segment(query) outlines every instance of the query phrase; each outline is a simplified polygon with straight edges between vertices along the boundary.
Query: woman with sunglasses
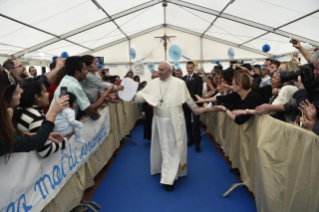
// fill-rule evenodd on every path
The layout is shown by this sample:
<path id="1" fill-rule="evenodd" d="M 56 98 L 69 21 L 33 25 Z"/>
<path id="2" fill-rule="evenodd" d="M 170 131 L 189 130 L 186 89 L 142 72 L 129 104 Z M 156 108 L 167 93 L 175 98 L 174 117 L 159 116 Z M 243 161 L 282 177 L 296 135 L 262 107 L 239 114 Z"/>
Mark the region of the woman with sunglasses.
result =
<path id="1" fill-rule="evenodd" d="M 0 70 L 0 136 L 0 156 L 4 155 L 5 162 L 7 163 L 12 153 L 17 152 L 28 152 L 42 147 L 48 139 L 55 126 L 54 123 L 57 114 L 65 108 L 69 106 L 69 96 L 64 96 L 56 101 L 46 119 L 42 124 L 40 128 L 36 134 L 31 136 L 24 135 L 23 133 L 18 130 L 14 129 L 11 118 L 12 116 L 12 108 L 18 106 L 20 102 L 20 98 L 22 91 L 17 81 L 8 71 L 4 70 Z M 59 140 L 62 138 L 58 138 Z"/>

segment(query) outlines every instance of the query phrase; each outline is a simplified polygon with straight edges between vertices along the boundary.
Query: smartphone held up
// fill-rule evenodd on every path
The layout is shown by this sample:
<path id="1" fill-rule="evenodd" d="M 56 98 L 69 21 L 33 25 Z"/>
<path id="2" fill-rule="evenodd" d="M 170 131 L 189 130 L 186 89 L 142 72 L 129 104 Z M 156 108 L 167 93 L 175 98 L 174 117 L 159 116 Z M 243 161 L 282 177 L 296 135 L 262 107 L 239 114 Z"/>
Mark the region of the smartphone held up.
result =
<path id="1" fill-rule="evenodd" d="M 60 93 L 60 97 L 61 97 L 67 94 L 68 92 L 68 88 L 66 87 L 61 87 Z"/>

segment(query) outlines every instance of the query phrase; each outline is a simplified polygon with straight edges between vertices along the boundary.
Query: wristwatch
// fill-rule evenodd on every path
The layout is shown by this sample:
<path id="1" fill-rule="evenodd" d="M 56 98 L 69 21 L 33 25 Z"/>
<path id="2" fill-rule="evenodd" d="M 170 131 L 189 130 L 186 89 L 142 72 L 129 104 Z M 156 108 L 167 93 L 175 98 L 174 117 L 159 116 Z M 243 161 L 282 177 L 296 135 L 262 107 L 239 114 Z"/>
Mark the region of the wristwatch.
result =
<path id="1" fill-rule="evenodd" d="M 249 109 L 247 107 L 246 111 L 248 115 L 249 113 Z"/>

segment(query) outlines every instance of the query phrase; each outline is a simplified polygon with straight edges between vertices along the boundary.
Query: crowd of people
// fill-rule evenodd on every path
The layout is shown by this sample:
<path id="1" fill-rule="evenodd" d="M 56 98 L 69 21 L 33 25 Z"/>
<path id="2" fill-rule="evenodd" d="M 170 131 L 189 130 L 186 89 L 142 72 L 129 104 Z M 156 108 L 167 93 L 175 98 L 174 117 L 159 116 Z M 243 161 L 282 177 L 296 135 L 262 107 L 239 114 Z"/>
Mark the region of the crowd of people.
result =
<path id="1" fill-rule="evenodd" d="M 119 76 L 105 76 L 99 69 L 94 57 L 90 55 L 86 55 L 81 57 L 77 56 L 66 58 L 60 58 L 56 61 L 50 64 L 51 71 L 43 75 L 37 75 L 37 71 L 34 66 L 29 68 L 29 73 L 19 60 L 15 59 L 9 59 L 4 62 L 0 72 L 1 90 L 1 128 L 0 139 L 1 143 L 0 156 L 5 155 L 5 163 L 9 160 L 11 153 L 16 152 L 28 152 L 34 150 L 38 152 L 40 157 L 46 158 L 60 150 L 65 156 L 70 157 L 67 147 L 68 141 L 74 133 L 76 142 L 85 143 L 81 136 L 81 129 L 83 124 L 79 121 L 84 114 L 89 115 L 95 120 L 99 118 L 99 109 L 105 107 L 107 102 L 119 103 L 120 101 L 117 96 L 117 92 L 125 88 L 117 83 Z"/>
<path id="2" fill-rule="evenodd" d="M 319 90 L 319 80 L 318 76 L 319 70 L 319 52 L 316 47 L 313 55 L 300 45 L 300 41 L 296 39 L 292 39 L 293 46 L 299 50 L 303 56 L 309 63 L 303 66 L 300 63 L 298 55 L 294 55 L 290 61 L 285 62 L 281 62 L 269 58 L 265 60 L 262 71 L 259 65 L 243 64 L 237 64 L 224 70 L 217 66 L 212 74 L 208 75 L 206 83 L 204 83 L 207 88 L 206 92 L 205 96 L 197 95 L 197 103 L 204 103 L 207 112 L 213 112 L 222 111 L 225 113 L 238 124 L 243 124 L 253 115 L 257 115 L 268 114 L 280 120 L 300 126 L 308 130 L 313 131 L 318 134 L 318 118 L 317 111 L 319 108 L 318 98 Z"/>
<path id="3" fill-rule="evenodd" d="M 161 62 L 157 71 L 152 72 L 152 80 L 140 82 L 140 76 L 134 75 L 134 71 L 128 71 L 124 78 L 130 78 L 138 83 L 138 92 L 133 101 L 140 104 L 141 117 L 145 120 L 144 138 L 152 141 L 152 153 L 155 158 L 151 163 L 152 173 L 161 173 L 162 157 L 166 156 L 171 163 L 166 165 L 168 175 L 162 175 L 162 183 L 167 185 L 167 190 L 172 191 L 175 178 L 186 175 L 186 150 L 183 142 L 186 138 L 183 134 L 188 134 L 187 146 L 195 145 L 195 151 L 200 152 L 200 144 L 201 140 L 199 114 L 222 111 L 239 125 L 244 123 L 254 115 L 268 114 L 280 120 L 300 126 L 319 135 L 318 108 L 319 110 L 319 52 L 316 47 L 313 55 L 302 47 L 299 40 L 292 39 L 293 46 L 299 50 L 308 63 L 302 66 L 297 55 L 292 56 L 291 61 L 281 62 L 269 58 L 265 60 L 262 69 L 260 65 L 242 64 L 235 64 L 225 69 L 219 64 L 208 74 L 201 70 L 195 73 L 195 65 L 191 60 L 186 63 L 187 74 L 183 76 L 182 70 L 172 68 L 168 62 Z M 85 143 L 81 136 L 82 123 L 78 121 L 84 115 L 89 115 L 94 121 L 100 118 L 99 109 L 105 107 L 108 102 L 119 103 L 118 92 L 124 89 L 119 76 L 112 76 L 98 68 L 98 63 L 92 55 L 85 55 L 59 59 L 50 64 L 51 71 L 39 76 L 35 67 L 29 67 L 29 74 L 23 65 L 16 59 L 9 59 L 3 63 L 0 73 L 0 102 L 1 106 L 0 135 L 1 146 L 0 151 L 0 156 L 4 155 L 7 163 L 12 152 L 28 152 L 36 149 L 40 157 L 46 158 L 60 150 L 66 157 L 70 157 L 67 147 L 69 138 L 74 135 L 76 142 Z M 171 139 L 175 140 L 177 145 L 167 142 Z M 169 152 L 168 147 L 175 150 Z"/>

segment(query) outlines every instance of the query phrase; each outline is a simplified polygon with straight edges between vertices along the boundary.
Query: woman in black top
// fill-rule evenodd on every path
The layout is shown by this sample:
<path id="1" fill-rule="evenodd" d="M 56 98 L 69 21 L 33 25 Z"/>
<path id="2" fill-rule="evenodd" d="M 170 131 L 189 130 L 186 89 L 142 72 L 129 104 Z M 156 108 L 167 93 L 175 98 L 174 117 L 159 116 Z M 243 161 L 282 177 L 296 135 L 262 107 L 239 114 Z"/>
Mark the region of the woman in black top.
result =
<path id="1" fill-rule="evenodd" d="M 4 70 L 0 70 L 0 156 L 5 155 L 5 162 L 7 163 L 10 157 L 11 153 L 16 152 L 28 152 L 39 148 L 43 146 L 49 137 L 54 128 L 54 122 L 57 114 L 65 108 L 69 106 L 69 96 L 64 96 L 56 101 L 47 117 L 46 121 L 43 122 L 40 128 L 36 134 L 31 136 L 27 136 L 23 135 L 20 131 L 14 129 L 11 119 L 13 114 L 13 108 L 19 105 L 20 101 L 20 97 L 22 92 L 17 81 L 7 70 L 3 69 Z M 63 139 L 62 135 L 55 138 L 59 140 Z"/>
<path id="2" fill-rule="evenodd" d="M 233 92 L 237 93 L 240 97 L 241 101 L 238 106 L 238 109 L 253 109 L 259 105 L 263 104 L 264 100 L 262 96 L 254 90 L 251 89 L 252 82 L 251 78 L 248 74 L 244 73 L 242 73 L 235 76 L 234 77 L 232 85 L 233 87 Z M 225 113 L 238 124 L 240 125 L 246 122 L 251 116 L 247 111 L 246 115 L 237 116 L 235 115 L 224 106 L 222 105 L 217 105 L 219 106 L 215 106 L 206 109 L 207 112 L 211 112 L 222 111 Z"/>

